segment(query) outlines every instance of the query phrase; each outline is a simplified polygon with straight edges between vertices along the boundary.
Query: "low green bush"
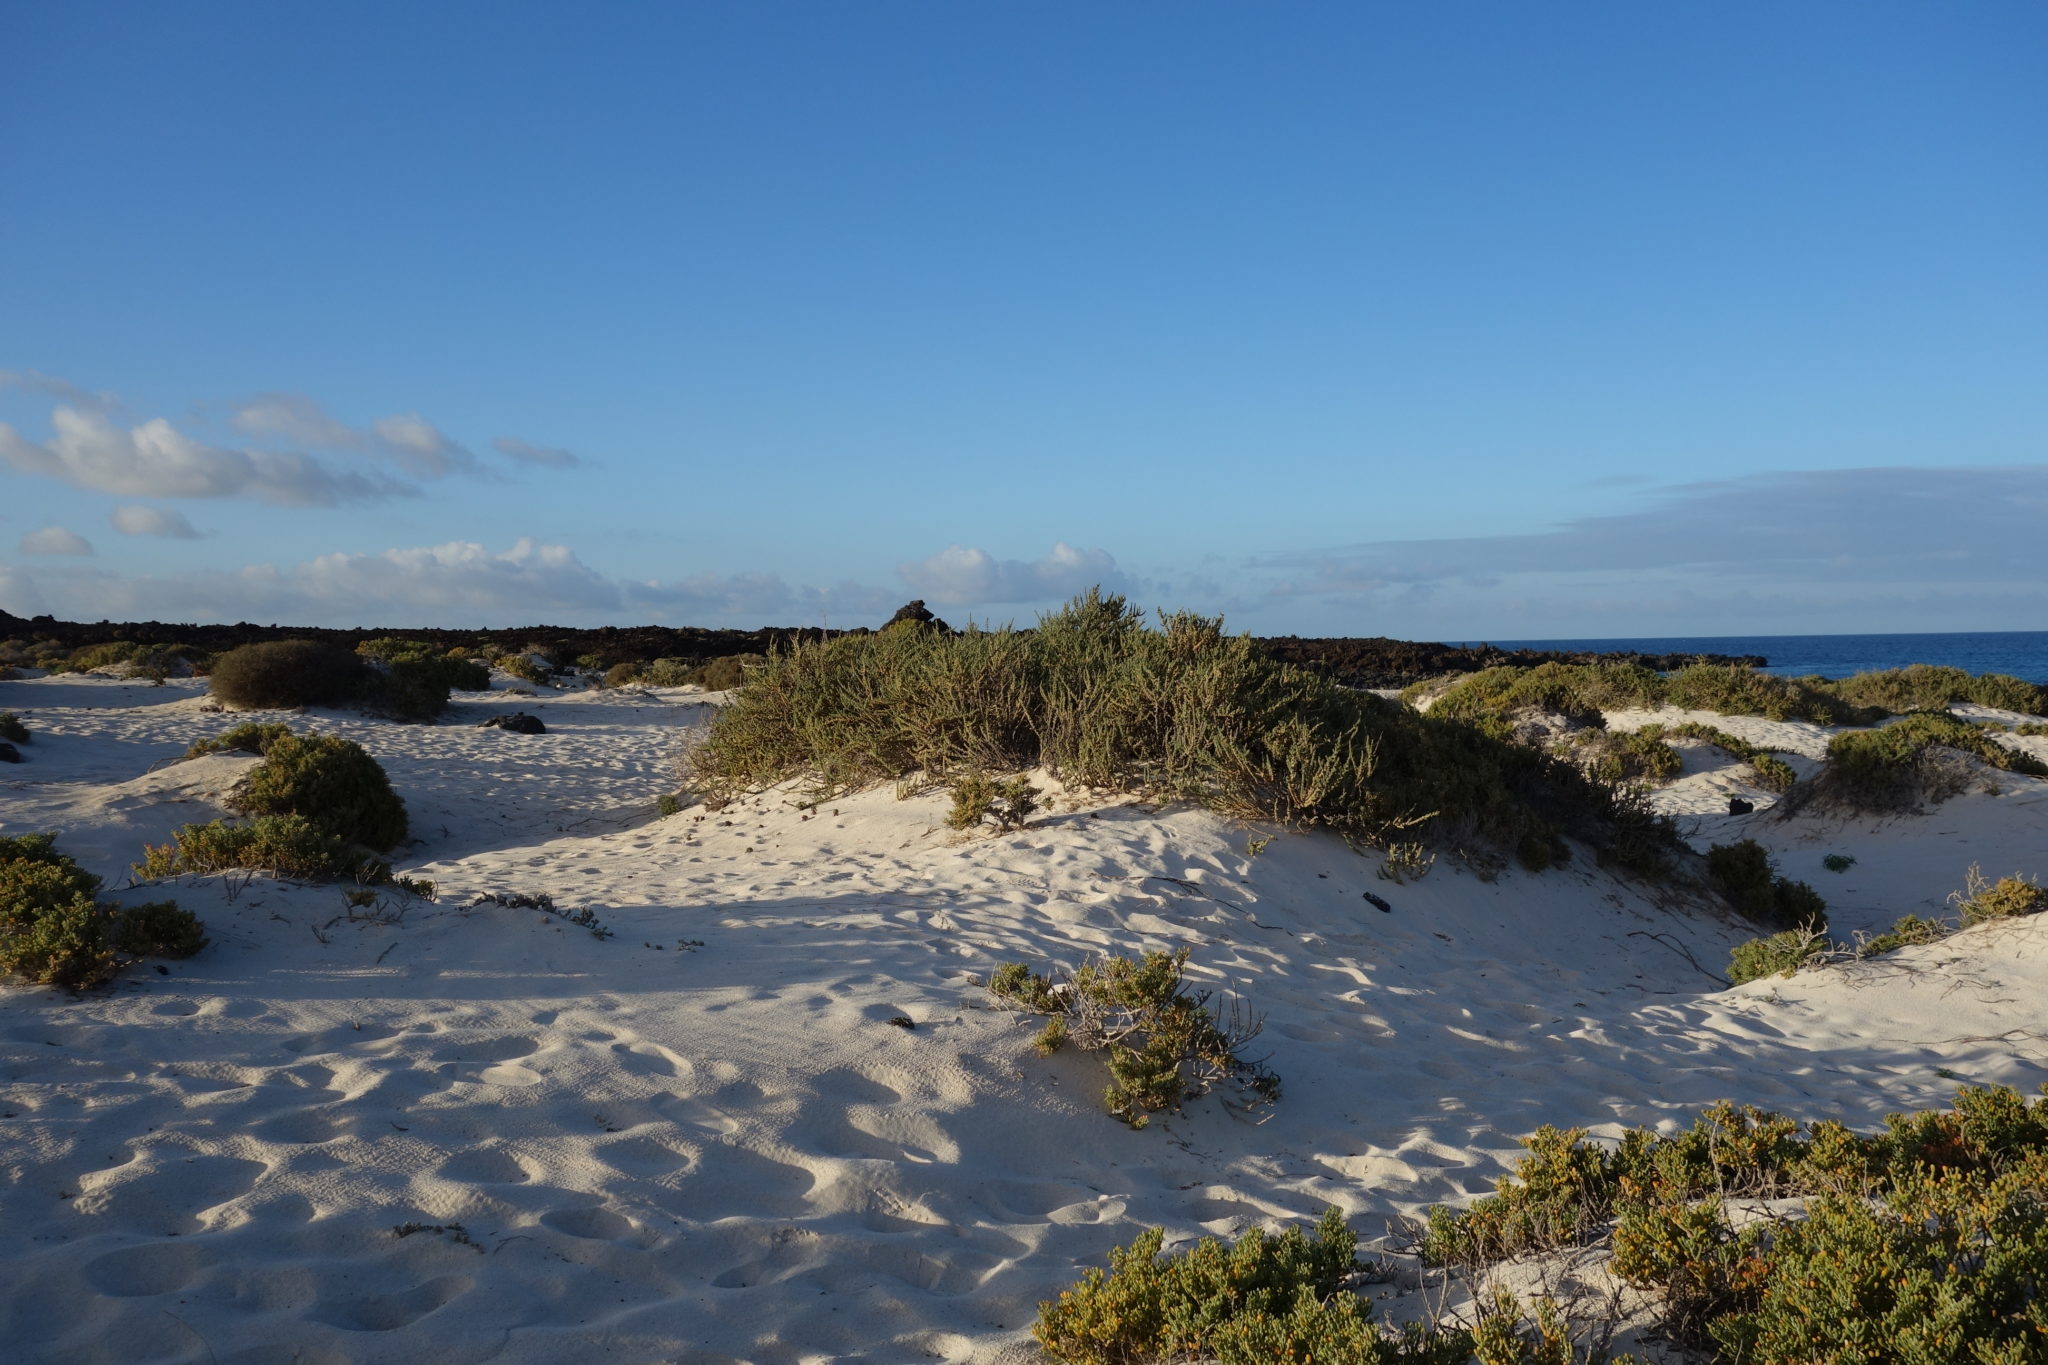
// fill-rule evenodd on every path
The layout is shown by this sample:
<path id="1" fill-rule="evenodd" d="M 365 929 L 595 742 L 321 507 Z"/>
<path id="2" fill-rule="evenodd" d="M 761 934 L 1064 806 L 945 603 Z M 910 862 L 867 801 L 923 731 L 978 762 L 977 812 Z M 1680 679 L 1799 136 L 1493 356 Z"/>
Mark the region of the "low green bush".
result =
<path id="1" fill-rule="evenodd" d="M 1826 902 L 1810 885 L 1777 875 L 1769 853 L 1753 839 L 1745 839 L 1729 845 L 1711 845 L 1706 857 L 1708 879 L 1742 915 L 1768 925 L 1826 930 Z"/>
<path id="2" fill-rule="evenodd" d="M 1313 1239 L 1295 1226 L 1275 1237 L 1254 1228 L 1231 1246 L 1209 1237 L 1174 1257 L 1160 1255 L 1163 1234 L 1156 1228 L 1141 1234 L 1130 1247 L 1111 1251 L 1108 1271 L 1090 1269 L 1078 1284 L 1041 1306 L 1034 1333 L 1048 1359 L 1068 1365 L 1120 1365 L 1124 1362 L 1203 1360 L 1261 1365 L 1286 1359 L 1330 1359 L 1324 1355 L 1269 1354 L 1273 1343 L 1261 1343 L 1259 1355 L 1244 1354 L 1242 1332 L 1255 1321 L 1278 1322 L 1294 1316 L 1301 1300 L 1318 1306 L 1338 1293 L 1355 1267 L 1356 1238 L 1334 1207 L 1320 1219 Z M 1357 1357 L 1364 1360 L 1393 1359 L 1384 1355 Z"/>
<path id="3" fill-rule="evenodd" d="M 1923 799 L 1939 801 L 1959 793 L 1967 784 L 1967 770 L 1957 766 L 1952 754 L 1967 754 L 1997 768 L 2033 776 L 2048 776 L 2048 765 L 2026 753 L 2000 744 L 1975 726 L 1945 713 L 1914 713 L 1880 728 L 1842 733 L 1830 740 L 1827 766 L 1809 786 L 1809 800 L 1861 811 L 1882 812 L 1917 809 Z"/>
<path id="4" fill-rule="evenodd" d="M 492 660 L 493 666 L 504 672 L 528 682 L 543 685 L 551 685 L 553 678 L 553 669 L 526 654 L 507 653 L 498 655 Z"/>
<path id="5" fill-rule="evenodd" d="M 1829 951 L 1830 943 L 1825 934 L 1802 929 L 1794 929 L 1745 941 L 1733 949 L 1727 971 L 1731 984 L 1738 985 L 1776 975 L 1790 976 L 1807 964 L 1822 957 Z"/>
<path id="6" fill-rule="evenodd" d="M 1903 668 L 1856 674 L 1830 686 L 1832 691 L 1853 704 L 1897 714 L 1918 711 L 1942 711 L 1955 702 L 1966 702 L 2031 715 L 2048 715 L 2048 688 L 2002 674 L 1973 675 L 1956 668 L 1917 664 Z"/>
<path id="7" fill-rule="evenodd" d="M 1907 946 L 1919 945 L 1938 941 L 1949 933 L 1948 927 L 1939 922 L 1909 914 L 1896 920 L 1889 931 L 1872 937 L 1863 943 L 1858 950 L 1859 957 L 1870 958 Z"/>
<path id="8" fill-rule="evenodd" d="M 105 919 L 89 893 L 61 868 L 25 859 L 0 862 L 0 968 L 38 984 L 53 984 L 78 989 L 102 983 L 113 975 L 118 966 L 106 934 Z"/>
<path id="9" fill-rule="evenodd" d="M 1575 735 L 1565 755 L 1601 781 L 1613 784 L 1633 783 L 1655 786 L 1667 783 L 1683 773 L 1683 759 L 1663 738 L 1662 726 L 1650 725 L 1631 732 L 1618 733 L 1602 729 L 1586 729 Z"/>
<path id="10" fill-rule="evenodd" d="M 205 946 L 203 928 L 195 917 L 169 901 L 120 909 L 95 902 L 101 882 L 56 849 L 53 834 L 0 838 L 0 968 L 37 983 L 81 989 L 103 983 L 117 972 L 123 957 L 186 957 Z"/>
<path id="11" fill-rule="evenodd" d="M 31 732 L 13 711 L 0 711 L 0 739 L 18 744 L 31 742 Z"/>
<path id="12" fill-rule="evenodd" d="M 146 652 L 146 647 L 139 643 L 130 641 L 114 641 L 75 648 L 65 657 L 58 671 L 69 672 L 92 672 L 112 670 L 129 664 Z"/>
<path id="13" fill-rule="evenodd" d="M 2048 889 L 2042 889 L 2033 878 L 2022 875 L 2001 878 L 1995 883 L 1988 882 L 1974 864 L 1967 872 L 1965 889 L 1951 895 L 1951 902 L 1956 906 L 1965 927 L 1994 920 L 2027 916 L 2048 910 Z"/>
<path id="14" fill-rule="evenodd" d="M 1062 985 L 1018 962 L 1006 963 L 992 975 L 988 990 L 1007 1005 L 1050 1017 L 1033 1046 L 1045 1056 L 1070 1043 L 1084 1051 L 1103 1051 L 1112 1077 L 1103 1097 L 1110 1113 L 1137 1129 L 1145 1126 L 1151 1113 L 1179 1109 L 1183 1101 L 1228 1081 L 1241 1087 L 1257 1103 L 1279 1098 L 1279 1078 L 1238 1051 L 1260 1031 L 1260 1021 L 1241 1017 L 1236 1010 L 1221 1027 L 1208 1007 L 1209 992 L 1190 992 L 1182 977 L 1189 950 L 1151 952 L 1140 958 L 1113 956 L 1082 966 Z"/>
<path id="15" fill-rule="evenodd" d="M 2048 1200 L 2048 1100 L 2026 1101 L 2010 1088 L 1962 1088 L 1952 1110 L 1890 1116 L 1884 1132 L 1860 1135 L 1830 1120 L 1802 1127 L 1778 1114 L 1723 1102 L 1703 1112 L 1689 1131 L 1668 1137 L 1633 1129 L 1617 1144 L 1589 1141 L 1582 1130 L 1545 1130 L 1527 1142 L 1531 1152 L 1493 1194 L 1461 1212 L 1432 1209 L 1421 1249 L 1432 1264 L 1482 1267 L 1527 1252 L 1562 1246 L 1611 1246 L 1613 1271 L 1633 1287 L 1656 1292 L 1657 1331 L 1716 1359 L 1762 1365 L 1885 1360 L 1921 1364 L 2035 1361 L 2048 1324 Z M 1735 1228 L 1727 1200 L 1803 1198 L 1803 1216 Z"/>
<path id="16" fill-rule="evenodd" d="M 727 691 L 743 686 L 749 673 L 767 663 L 765 656 L 751 654 L 741 654 L 714 658 L 693 671 L 688 680 L 711 691 Z"/>
<path id="17" fill-rule="evenodd" d="M 604 688 L 617 688 L 631 685 L 639 681 L 642 665 L 637 661 L 624 661 L 611 666 L 603 673 L 601 684 Z"/>
<path id="18" fill-rule="evenodd" d="M 954 787 L 952 808 L 947 818 L 948 827 L 963 831 L 992 820 L 998 830 L 1009 831 L 1021 828 L 1035 810 L 1038 791 L 1022 775 L 1001 780 L 970 773 L 960 778 Z"/>
<path id="19" fill-rule="evenodd" d="M 687 659 L 659 658 L 642 665 L 635 665 L 634 682 L 641 686 L 663 688 L 693 685 L 697 680 L 698 665 Z"/>
<path id="20" fill-rule="evenodd" d="M 132 956 L 177 959 L 192 957 L 207 945 L 202 923 L 190 912 L 169 901 L 146 903 L 122 908 L 113 916 L 112 935 L 113 947 Z"/>
<path id="21" fill-rule="evenodd" d="M 314 706 L 341 706 L 358 698 L 369 672 L 358 656 L 338 646 L 309 640 L 291 640 L 240 646 L 217 657 L 209 678 L 210 691 L 226 705 L 243 709 L 287 709 Z"/>
<path id="22" fill-rule="evenodd" d="M 1822 862 L 1825 869 L 1835 873 L 1845 873 L 1850 867 L 1854 866 L 1857 860 L 1854 856 L 1836 853 L 1831 853 L 1823 857 Z"/>
<path id="23" fill-rule="evenodd" d="M 325 735 L 286 735 L 271 742 L 261 763 L 251 770 L 229 798 L 229 807 L 247 815 L 298 815 L 344 842 L 379 851 L 389 850 L 407 836 L 407 819 L 404 804 L 391 787 L 387 774 L 371 755 L 352 741 Z"/>
<path id="24" fill-rule="evenodd" d="M 237 752 L 264 756 L 275 743 L 294 734 L 284 722 L 245 722 L 231 727 L 217 735 L 194 742 L 183 755 L 187 760 L 214 753 Z"/>
<path id="25" fill-rule="evenodd" d="M 284 878 L 313 881 L 347 880 L 376 885 L 390 881 L 389 864 L 351 848 L 346 842 L 297 814 L 261 816 L 245 824 L 218 820 L 202 824 L 188 824 L 175 830 L 171 844 L 145 846 L 143 860 L 134 867 L 137 877 L 153 880 L 183 875 L 236 871 L 261 872 Z"/>

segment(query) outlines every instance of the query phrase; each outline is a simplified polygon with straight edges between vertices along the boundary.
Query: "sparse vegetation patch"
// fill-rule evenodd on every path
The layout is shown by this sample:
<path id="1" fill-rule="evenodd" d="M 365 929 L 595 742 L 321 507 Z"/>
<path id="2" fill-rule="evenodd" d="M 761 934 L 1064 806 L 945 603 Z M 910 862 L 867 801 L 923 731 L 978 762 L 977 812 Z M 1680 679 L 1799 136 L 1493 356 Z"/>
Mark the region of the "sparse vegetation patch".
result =
<path id="1" fill-rule="evenodd" d="M 1240 1086 L 1255 1102 L 1269 1102 L 1279 1097 L 1279 1079 L 1259 1063 L 1242 1058 L 1239 1050 L 1260 1031 L 1260 1022 L 1235 1004 L 1220 1024 L 1208 1007 L 1209 992 L 1192 992 L 1182 979 L 1188 950 L 1150 952 L 1139 958 L 1112 956 L 1082 966 L 1068 979 L 1057 983 L 1021 962 L 1006 963 L 992 975 L 988 990 L 1006 1004 L 1050 1018 L 1033 1045 L 1041 1055 L 1049 1055 L 1070 1043 L 1083 1051 L 1103 1051 L 1112 1078 L 1103 1098 L 1110 1113 L 1137 1129 L 1145 1126 L 1151 1113 L 1178 1109 L 1183 1102 L 1226 1082 Z"/>

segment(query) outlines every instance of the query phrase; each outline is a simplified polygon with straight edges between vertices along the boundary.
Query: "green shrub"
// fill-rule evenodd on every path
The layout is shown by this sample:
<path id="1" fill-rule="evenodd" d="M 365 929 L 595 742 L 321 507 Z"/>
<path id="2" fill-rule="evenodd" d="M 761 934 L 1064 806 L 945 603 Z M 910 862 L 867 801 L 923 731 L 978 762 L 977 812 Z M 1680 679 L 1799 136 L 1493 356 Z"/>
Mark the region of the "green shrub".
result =
<path id="1" fill-rule="evenodd" d="M 0 739 L 19 744 L 31 742 L 31 732 L 13 711 L 0 711 Z"/>
<path id="2" fill-rule="evenodd" d="M 390 849 L 407 836 L 405 805 L 392 789 L 384 769 L 361 746 L 336 736 L 288 735 L 271 742 L 263 761 L 246 776 L 230 798 L 231 808 L 248 815 L 299 815 L 342 841 L 381 851 Z"/>
<path id="3" fill-rule="evenodd" d="M 1766 850 L 1751 838 L 1728 845 L 1712 845 L 1706 856 L 1708 879 L 1740 913 L 1760 923 L 1825 930 L 1826 902 L 1810 885 L 1778 876 Z"/>
<path id="4" fill-rule="evenodd" d="M 101 879 L 84 871 L 69 856 L 56 851 L 54 833 L 39 833 L 16 836 L 0 836 L 0 864 L 31 863 L 56 868 L 79 893 L 92 897 L 101 888 Z"/>
<path id="5" fill-rule="evenodd" d="M 169 903 L 123 909 L 100 906 L 93 900 L 101 881 L 56 850 L 52 834 L 0 838 L 0 968 L 39 983 L 80 989 L 107 981 L 118 968 L 117 952 L 131 956 L 187 956 L 205 944 L 199 921 Z"/>
<path id="6" fill-rule="evenodd" d="M 1916 664 L 1905 668 L 1861 673 L 1831 685 L 1830 690 L 1852 704 L 1897 713 L 1945 710 L 1951 703 L 1966 702 L 2026 714 L 2048 714 L 2048 688 L 2002 674 L 1973 675 L 1956 668 Z"/>
<path id="7" fill-rule="evenodd" d="M 1209 992 L 1189 993 L 1182 978 L 1189 950 L 1161 951 L 1134 958 L 1111 956 L 1079 968 L 1062 988 L 1020 962 L 1006 963 L 993 974 L 988 989 L 1013 1007 L 1051 1016 L 1033 1046 L 1046 1056 L 1070 1042 L 1084 1051 L 1104 1051 L 1112 1079 L 1103 1097 L 1110 1113 L 1137 1129 L 1145 1126 L 1151 1113 L 1179 1108 L 1184 1099 L 1205 1093 L 1221 1081 L 1238 1084 L 1258 1103 L 1279 1098 L 1279 1078 L 1237 1051 L 1260 1031 L 1259 1020 L 1234 1017 L 1222 1028 L 1207 1007 Z"/>
<path id="8" fill-rule="evenodd" d="M 728 691 L 742 686 L 746 681 L 747 675 L 767 662 L 766 657 L 756 654 L 740 654 L 715 658 L 695 669 L 689 674 L 689 681 L 712 691 Z"/>
<path id="9" fill-rule="evenodd" d="M 2020 736 L 2033 737 L 2048 736 L 2048 723 L 2027 722 L 2014 726 L 2011 732 Z"/>
<path id="10" fill-rule="evenodd" d="M 552 685 L 553 670 L 526 654 L 499 654 L 492 662 L 495 667 L 511 675 L 539 685 Z"/>
<path id="11" fill-rule="evenodd" d="M 623 687 L 639 681 L 642 664 L 637 661 L 625 661 L 613 665 L 604 672 L 601 685 L 607 689 Z"/>
<path id="12" fill-rule="evenodd" d="M 285 709 L 312 706 L 340 706 L 358 698 L 369 672 L 355 655 L 335 645 L 301 639 L 241 646 L 222 654 L 215 662 L 209 678 L 210 691 L 226 705 L 244 709 Z"/>
<path id="13" fill-rule="evenodd" d="M 959 779 L 954 788 L 952 808 L 947 818 L 948 826 L 960 831 L 974 827 L 991 819 L 999 830 L 1009 831 L 1021 828 L 1036 808 L 1037 789 L 1021 776 L 999 780 L 971 773 Z"/>
<path id="14" fill-rule="evenodd" d="M 1677 671 L 1669 675 L 1666 702 L 1685 709 L 1710 711 L 1726 715 L 1757 715 L 1776 720 L 1800 719 L 1823 725 L 1871 723 L 1887 713 L 1879 708 L 1861 708 L 1831 693 L 1823 679 L 1788 679 L 1742 666 L 1700 663 Z"/>
<path id="15" fill-rule="evenodd" d="M 113 946 L 119 951 L 136 957 L 189 958 L 207 945 L 202 923 L 192 913 L 179 907 L 174 901 L 148 903 L 121 908 L 113 915 L 112 934 Z"/>
<path id="16" fill-rule="evenodd" d="M 2021 875 L 2001 878 L 1995 883 L 1988 883 L 1974 864 L 1967 872 L 1965 889 L 1951 894 L 1950 901 L 1957 907 L 1964 927 L 1993 920 L 2026 916 L 2048 910 L 2048 891 L 2040 887 L 2034 879 Z"/>
<path id="17" fill-rule="evenodd" d="M 111 670 L 128 664 L 145 653 L 145 646 L 131 641 L 116 641 L 78 647 L 70 652 L 59 665 L 58 672 L 91 672 Z"/>
<path id="18" fill-rule="evenodd" d="M 190 759 L 214 753 L 231 752 L 265 755 L 275 743 L 292 735 L 290 727 L 282 722 L 245 722 L 231 727 L 215 736 L 193 742 L 183 757 Z"/>
<path id="19" fill-rule="evenodd" d="M 1909 914 L 1896 920 L 1889 931 L 1875 936 L 1863 943 L 1858 951 L 1860 957 L 1869 958 L 1907 946 L 1936 942 L 1947 935 L 1948 928 L 1939 922 Z"/>
<path id="20" fill-rule="evenodd" d="M 1231 1246 L 1207 1237 L 1177 1256 L 1161 1256 L 1162 1232 L 1156 1228 L 1141 1234 L 1130 1247 L 1111 1251 L 1108 1273 L 1094 1268 L 1056 1300 L 1042 1303 L 1034 1333 L 1048 1359 L 1068 1365 L 1120 1365 L 1124 1362 L 1175 1361 L 1211 1358 L 1226 1362 L 1265 1362 L 1297 1358 L 1290 1355 L 1246 1355 L 1219 1336 L 1233 1325 L 1290 1318 L 1302 1301 L 1317 1305 L 1337 1294 L 1355 1265 L 1356 1239 L 1334 1207 L 1320 1219 L 1313 1240 L 1296 1226 L 1275 1237 L 1254 1228 Z M 1357 1357 L 1373 1361 L 1393 1359 L 1392 1354 Z"/>
<path id="21" fill-rule="evenodd" d="M 1862 811 L 1882 812 L 1916 809 L 1923 799 L 1941 801 L 1963 790 L 1968 777 L 1949 754 L 1970 754 L 1997 768 L 2035 776 L 2048 775 L 2048 766 L 2024 752 L 2003 746 L 1975 726 L 1944 713 L 1914 713 L 1881 728 L 1840 733 L 1830 741 L 1827 766 L 1809 787 L 1810 799 Z"/>
<path id="22" fill-rule="evenodd" d="M 1851 855 L 1833 853 L 1823 856 L 1823 865 L 1826 870 L 1836 873 L 1844 873 L 1857 862 L 1856 858 Z"/>
<path id="23" fill-rule="evenodd" d="M 139 877 L 152 880 L 176 876 L 242 870 L 301 880 L 351 880 L 374 885 L 391 880 L 388 864 L 351 849 L 346 842 L 296 814 L 261 816 L 243 825 L 217 820 L 204 824 L 188 824 L 175 831 L 172 844 L 145 846 L 143 861 L 133 869 Z"/>
<path id="24" fill-rule="evenodd" d="M 113 952 L 107 941 L 104 920 L 89 891 L 80 889 L 80 878 L 53 864 L 24 858 L 0 861 L 0 968 L 39 984 L 53 984 L 79 989 L 108 980 L 117 968 Z"/>
<path id="25" fill-rule="evenodd" d="M 657 805 L 658 815 L 662 818 L 667 818 L 677 814 L 682 810 L 682 805 L 678 797 L 673 794 L 665 793 L 658 798 Z"/>
<path id="26" fill-rule="evenodd" d="M 1248 638 L 1225 636 L 1217 619 L 1170 614 L 1153 630 L 1119 598 L 1093 593 L 1042 619 L 1036 630 L 901 630 L 798 643 L 751 672 L 693 757 L 692 786 L 714 806 L 768 784 L 803 776 L 827 794 L 919 774 L 947 783 L 965 773 L 1046 769 L 1070 785 L 1106 787 L 1196 803 L 1249 823 L 1328 828 L 1365 843 L 1421 838 L 1458 848 L 1511 847 L 1528 831 L 1565 833 L 1594 847 L 1606 863 L 1653 875 L 1679 847 L 1673 828 L 1634 795 L 1589 777 L 1567 762 L 1499 739 L 1455 718 L 1423 714 L 1270 658 Z"/>
<path id="27" fill-rule="evenodd" d="M 1662 785 L 1679 776 L 1683 768 L 1682 758 L 1662 737 L 1662 726 L 1651 725 L 1632 732 L 1616 733 L 1601 729 L 1584 730 L 1575 735 L 1565 754 L 1599 780 L 1610 784 L 1635 783 L 1647 785 Z"/>
<path id="28" fill-rule="evenodd" d="M 1461 1213 L 1432 1209 L 1423 1250 L 1432 1263 L 1480 1266 L 1548 1246 L 1610 1244 L 1614 1273 L 1657 1296 L 1657 1331 L 1687 1345 L 1719 1347 L 1715 1359 L 1770 1365 L 1883 1360 L 1939 1365 L 1958 1360 L 2031 1362 L 2048 1327 L 2048 1200 L 2048 1099 L 2030 1105 L 2010 1088 L 1963 1088 L 1952 1110 L 1890 1117 L 1883 1133 L 1860 1136 L 1829 1120 L 1800 1127 L 1779 1115 L 1722 1103 L 1703 1111 L 1691 1130 L 1668 1137 L 1632 1129 L 1617 1147 L 1550 1129 L 1529 1142 L 1533 1152 L 1493 1195 Z M 1804 1197 L 1806 1216 L 1735 1230 L 1724 1200 Z"/>
<path id="29" fill-rule="evenodd" d="M 1823 956 L 1829 949 L 1829 941 L 1824 934 L 1802 929 L 1794 929 L 1745 941 L 1734 948 L 1727 968 L 1730 984 L 1737 985 L 1775 975 L 1790 976 L 1807 964 Z"/>

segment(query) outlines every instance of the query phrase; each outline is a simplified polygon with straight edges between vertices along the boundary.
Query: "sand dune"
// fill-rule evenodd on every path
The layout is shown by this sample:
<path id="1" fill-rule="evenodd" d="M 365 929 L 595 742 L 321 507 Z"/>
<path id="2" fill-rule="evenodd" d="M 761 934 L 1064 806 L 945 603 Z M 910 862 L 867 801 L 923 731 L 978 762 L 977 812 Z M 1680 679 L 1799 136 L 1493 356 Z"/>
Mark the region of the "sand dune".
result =
<path id="1" fill-rule="evenodd" d="M 356 738 L 384 763 L 413 815 L 399 870 L 439 882 L 437 903 L 394 897 L 352 912 L 334 887 L 188 877 L 171 892 L 208 923 L 210 949 L 90 995 L 0 986 L 0 1249 L 12 1271 L 0 1332 L 22 1359 L 78 1361 L 1028 1361 L 1035 1305 L 1152 1224 L 1174 1241 L 1343 1208 L 1369 1240 L 1398 1216 L 1486 1192 L 1536 1125 L 1675 1124 L 1722 1096 L 1868 1126 L 1888 1111 L 1943 1102 L 1961 1081 L 2035 1087 L 2048 1076 L 2048 921 L 1996 924 L 1877 960 L 1725 989 L 1713 975 L 1753 927 L 1574 864 L 1487 881 L 1450 864 L 1404 886 L 1334 838 L 1282 834 L 1254 858 L 1247 841 L 1276 831 L 1057 788 L 1045 816 L 1016 834 L 958 835 L 943 826 L 945 798 L 872 791 L 805 812 L 787 794 L 656 820 L 674 750 L 717 699 L 678 691 L 463 695 L 443 725 L 407 728 L 324 711 L 293 723 Z M 1218 1095 L 1133 1133 L 1102 1115 L 1095 1059 L 1030 1052 L 1031 1022 L 993 1006 L 982 984 L 1005 959 L 1075 966 L 1097 952 L 1182 946 L 1202 984 L 1245 992 L 1267 1022 L 1258 1044 L 1287 1086 L 1279 1105 L 1250 1113 Z M 150 689 L 99 678 L 0 682 L 0 706 L 24 713 L 37 738 L 0 778 L 0 833 L 55 828 L 64 848 L 117 887 L 144 842 L 214 813 L 249 758 L 217 757 L 148 770 L 226 725 L 190 683 Z M 1905 820 L 1848 822 L 1716 815 L 1742 786 L 1712 750 L 1662 797 L 1698 843 L 1752 834 L 1831 900 L 1838 935 L 1939 908 L 1966 868 L 2037 871 L 2048 846 L 2048 783 L 2018 777 Z M 1826 732 L 1716 716 L 1721 727 L 1818 759 Z M 603 939 L 557 915 L 475 901 L 538 892 L 610 929 Z M 475 728 L 474 721 L 513 708 L 541 715 L 544 737 Z M 1847 874 L 1819 870 L 1828 851 L 1857 858 Z"/>

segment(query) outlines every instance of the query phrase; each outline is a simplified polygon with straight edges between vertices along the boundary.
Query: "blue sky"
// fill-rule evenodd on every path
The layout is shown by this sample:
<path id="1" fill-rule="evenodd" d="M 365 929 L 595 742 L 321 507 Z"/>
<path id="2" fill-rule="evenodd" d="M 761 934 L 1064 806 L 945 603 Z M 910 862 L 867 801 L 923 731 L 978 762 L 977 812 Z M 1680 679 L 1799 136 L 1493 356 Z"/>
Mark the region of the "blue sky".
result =
<path id="1" fill-rule="evenodd" d="M 1457 639 L 2048 627 L 2048 47 L 2048 10 L 2036 4 L 1189 4 L 165 5 L 17 0 L 0 27 L 0 606 L 19 613 L 384 625 L 876 623 L 913 595 L 955 620 L 1020 618 L 1098 580 L 1151 605 L 1219 611 L 1251 631 Z"/>

